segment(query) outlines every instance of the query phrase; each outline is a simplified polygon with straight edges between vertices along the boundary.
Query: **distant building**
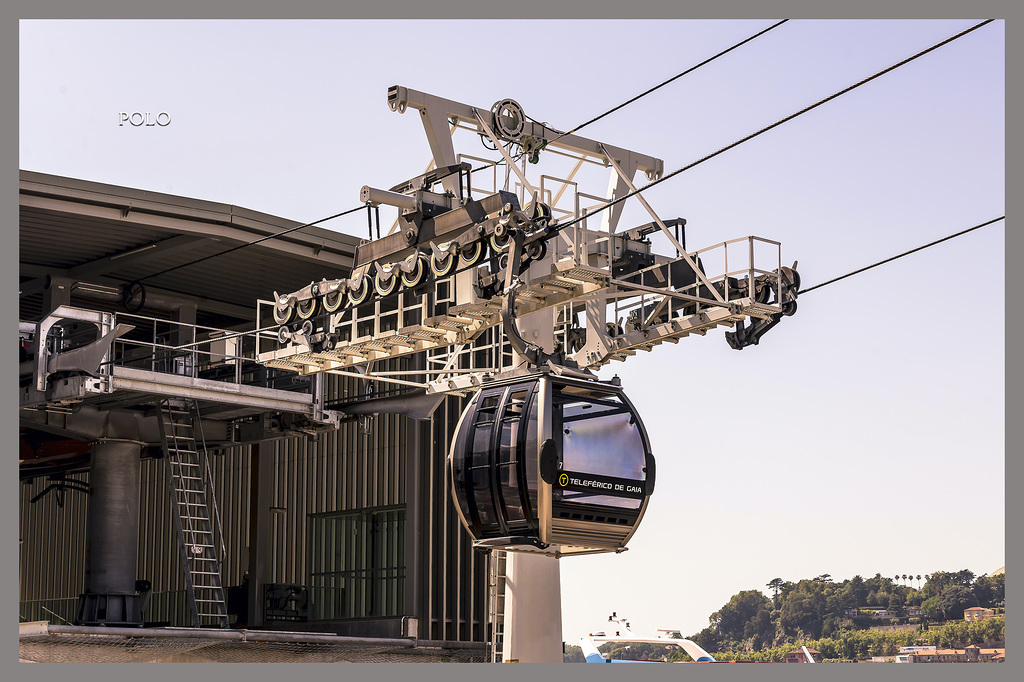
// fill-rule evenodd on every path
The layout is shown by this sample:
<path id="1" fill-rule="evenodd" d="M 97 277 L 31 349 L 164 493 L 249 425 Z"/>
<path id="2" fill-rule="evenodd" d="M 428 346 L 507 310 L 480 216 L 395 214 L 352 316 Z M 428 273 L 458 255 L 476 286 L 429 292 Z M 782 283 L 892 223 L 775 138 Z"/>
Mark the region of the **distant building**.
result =
<path id="1" fill-rule="evenodd" d="M 796 649 L 785 654 L 784 661 L 786 663 L 800 663 L 807 662 L 806 657 L 802 649 Z M 808 650 L 815 662 L 821 662 L 823 658 L 820 652 L 816 650 L 808 648 Z"/>
<path id="2" fill-rule="evenodd" d="M 993 609 L 991 609 L 980 607 L 973 607 L 964 610 L 964 617 L 965 621 L 972 622 L 989 618 L 994 617 L 995 613 Z"/>
<path id="3" fill-rule="evenodd" d="M 913 663 L 926 662 L 987 662 L 992 661 L 1005 662 L 1005 649 L 985 649 L 975 646 L 971 646 L 964 649 L 940 649 L 914 652 L 907 655 L 907 662 Z"/>

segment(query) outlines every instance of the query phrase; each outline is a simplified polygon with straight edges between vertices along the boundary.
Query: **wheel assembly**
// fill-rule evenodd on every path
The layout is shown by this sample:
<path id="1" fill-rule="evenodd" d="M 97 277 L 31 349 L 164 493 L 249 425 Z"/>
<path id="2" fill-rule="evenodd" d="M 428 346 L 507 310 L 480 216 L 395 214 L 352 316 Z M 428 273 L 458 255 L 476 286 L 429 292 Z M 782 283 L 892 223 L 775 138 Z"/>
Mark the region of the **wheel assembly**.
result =
<path id="1" fill-rule="evenodd" d="M 403 271 L 401 277 L 402 284 L 406 288 L 413 288 L 423 282 L 426 276 L 427 269 L 426 264 L 427 258 L 420 254 L 415 254 L 407 259 L 407 262 L 413 261 L 412 269 L 408 272 Z"/>
<path id="2" fill-rule="evenodd" d="M 531 261 L 540 260 L 544 258 L 547 252 L 547 247 L 545 241 L 540 240 L 529 243 L 526 247 L 525 250 L 527 256 Z"/>
<path id="3" fill-rule="evenodd" d="M 318 302 L 316 297 L 296 302 L 295 311 L 299 319 L 307 320 L 314 316 L 317 310 Z"/>
<path id="4" fill-rule="evenodd" d="M 353 306 L 357 306 L 363 303 L 369 295 L 371 287 L 367 276 L 361 276 L 354 287 L 350 285 L 348 295 L 349 304 Z"/>
<path id="5" fill-rule="evenodd" d="M 399 279 L 394 272 L 394 265 L 379 268 L 374 278 L 374 287 L 377 294 L 381 296 L 387 296 L 394 292 L 398 285 Z"/>
<path id="6" fill-rule="evenodd" d="M 499 235 L 497 231 L 490 237 L 490 245 L 493 251 L 498 252 L 505 252 L 512 240 L 511 235 L 507 232 L 503 235 Z"/>
<path id="7" fill-rule="evenodd" d="M 430 269 L 434 276 L 439 278 L 448 276 L 455 268 L 456 258 L 451 253 L 447 253 L 439 259 L 436 255 L 431 255 L 430 260 Z"/>
<path id="8" fill-rule="evenodd" d="M 483 240 L 478 240 L 467 246 L 463 246 L 460 252 L 460 259 L 465 263 L 470 266 L 478 264 L 484 258 L 484 244 Z"/>
<path id="9" fill-rule="evenodd" d="M 340 309 L 344 301 L 344 297 L 340 291 L 336 291 L 323 295 L 322 304 L 325 311 L 331 313 L 335 312 Z"/>
<path id="10" fill-rule="evenodd" d="M 276 304 L 273 309 L 273 318 L 277 324 L 286 325 L 294 318 L 294 308 L 289 305 Z"/>

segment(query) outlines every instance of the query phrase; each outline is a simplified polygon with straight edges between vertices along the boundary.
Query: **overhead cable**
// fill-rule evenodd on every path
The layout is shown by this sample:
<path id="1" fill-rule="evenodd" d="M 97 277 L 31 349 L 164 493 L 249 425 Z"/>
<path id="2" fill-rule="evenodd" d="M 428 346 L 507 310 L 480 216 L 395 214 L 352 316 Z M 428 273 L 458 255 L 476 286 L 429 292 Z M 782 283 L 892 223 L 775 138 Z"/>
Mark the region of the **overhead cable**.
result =
<path id="1" fill-rule="evenodd" d="M 327 217 L 265 236 L 256 240 L 229 248 L 224 251 L 213 254 L 148 275 L 138 279 L 134 283 L 139 283 L 144 280 L 159 276 L 175 270 L 183 268 L 251 246 L 273 239 L 278 238 L 293 232 L 362 210 L 368 207 L 364 205 Z"/>
<path id="2" fill-rule="evenodd" d="M 960 236 L 989 225 L 1005 220 L 1005 216 L 1001 216 L 996 218 L 948 236 L 910 250 L 843 275 L 802 290 L 799 292 L 801 296 L 809 292 L 884 264 Z"/>
<path id="3" fill-rule="evenodd" d="M 565 136 L 575 133 L 584 127 L 601 119 L 622 108 L 692 72 L 703 66 L 751 41 L 790 20 L 786 19 L 772 25 L 695 65 L 607 111 L 565 132 L 556 130 L 548 124 L 526 116 L 530 120 L 554 131 L 558 135 L 546 144 L 551 144 Z M 474 169 L 470 172 L 483 170 L 493 165 L 500 165 L 505 162 L 501 160 Z"/>
<path id="4" fill-rule="evenodd" d="M 605 210 L 686 171 L 766 132 L 822 105 L 867 83 L 972 32 L 993 21 L 989 19 L 981 22 L 924 50 L 855 83 L 827 97 L 765 127 L 739 140 L 717 150 L 642 187 L 624 194 L 595 209 L 594 213 Z M 581 221 L 585 218 L 583 216 L 559 225 L 553 230 L 557 232 Z"/>
<path id="5" fill-rule="evenodd" d="M 800 290 L 801 297 L 807 293 L 871 269 L 960 236 L 1006 219 L 1004 215 L 996 218 L 902 253 L 808 288 Z M 275 325 L 243 332 L 232 333 L 219 339 L 254 335 L 278 329 L 280 325 Z M 185 344 L 172 349 L 174 350 L 190 349 L 208 341 Z M 453 275 L 477 267 L 474 265 L 469 265 L 454 271 Z"/>
<path id="6" fill-rule="evenodd" d="M 567 135 L 573 134 L 583 128 L 603 118 L 651 93 L 683 76 L 688 74 L 705 65 L 789 21 L 787 18 L 770 26 L 734 45 L 712 56 L 680 73 L 607 111 L 581 124 L 566 132 L 559 134 L 551 143 Z"/>

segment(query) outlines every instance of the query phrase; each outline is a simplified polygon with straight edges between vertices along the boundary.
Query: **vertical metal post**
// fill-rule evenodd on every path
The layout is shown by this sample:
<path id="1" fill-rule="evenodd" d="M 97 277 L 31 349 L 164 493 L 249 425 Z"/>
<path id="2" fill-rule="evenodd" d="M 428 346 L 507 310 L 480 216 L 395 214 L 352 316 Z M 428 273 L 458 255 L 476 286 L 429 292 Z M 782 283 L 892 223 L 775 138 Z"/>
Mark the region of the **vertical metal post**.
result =
<path id="1" fill-rule="evenodd" d="M 424 594 L 420 584 L 429 574 L 424 538 L 429 536 L 431 529 L 423 511 L 423 491 L 432 483 L 423 476 L 430 468 L 424 465 L 426 458 L 432 456 L 433 451 L 434 415 L 429 422 L 406 418 L 409 443 L 406 460 L 406 511 L 405 542 L 405 613 L 418 622 L 429 623 L 429 614 L 422 601 Z M 426 368 L 426 353 L 416 353 L 411 360 L 412 368 L 417 370 Z M 403 632 L 404 636 L 415 636 L 410 632 Z"/>
<path id="2" fill-rule="evenodd" d="M 266 585 L 269 581 L 270 531 L 270 509 L 273 493 L 273 449 L 262 452 L 260 443 L 254 443 L 250 449 L 250 520 L 248 558 L 249 590 L 248 627 L 258 627 L 264 625 L 265 603 L 264 593 Z"/>

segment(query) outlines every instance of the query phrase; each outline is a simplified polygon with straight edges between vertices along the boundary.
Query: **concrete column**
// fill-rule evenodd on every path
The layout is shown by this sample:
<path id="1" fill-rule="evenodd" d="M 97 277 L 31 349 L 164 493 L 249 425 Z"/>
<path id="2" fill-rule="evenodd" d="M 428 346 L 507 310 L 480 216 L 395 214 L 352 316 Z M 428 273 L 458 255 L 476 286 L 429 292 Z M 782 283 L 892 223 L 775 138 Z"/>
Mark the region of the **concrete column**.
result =
<path id="1" fill-rule="evenodd" d="M 502 661 L 509 661 L 550 663 L 563 661 L 560 586 L 560 567 L 557 559 L 542 555 L 511 551 L 507 556 L 504 631 Z"/>
<path id="2" fill-rule="evenodd" d="M 141 598 L 136 592 L 136 580 L 139 527 L 139 507 L 142 442 L 119 439 L 100 439 L 91 446 L 90 489 L 86 523 L 85 588 L 80 598 L 76 621 L 87 624 L 131 624 L 142 625 Z"/>

